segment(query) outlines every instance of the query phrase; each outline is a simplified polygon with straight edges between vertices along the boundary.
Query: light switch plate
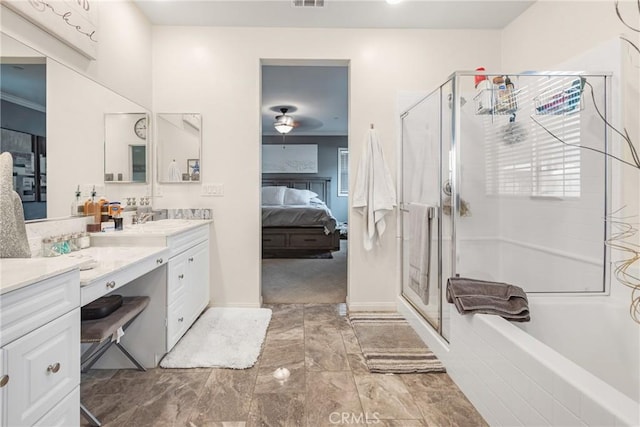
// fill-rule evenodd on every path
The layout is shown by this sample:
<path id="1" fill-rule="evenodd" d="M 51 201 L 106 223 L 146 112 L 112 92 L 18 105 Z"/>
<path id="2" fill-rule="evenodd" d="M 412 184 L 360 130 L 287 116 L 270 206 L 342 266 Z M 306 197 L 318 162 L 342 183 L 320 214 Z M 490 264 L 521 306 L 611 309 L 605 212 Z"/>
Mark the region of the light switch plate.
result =
<path id="1" fill-rule="evenodd" d="M 202 188 L 202 196 L 215 196 L 219 197 L 224 196 L 224 189 L 223 184 L 219 183 L 203 183 Z"/>

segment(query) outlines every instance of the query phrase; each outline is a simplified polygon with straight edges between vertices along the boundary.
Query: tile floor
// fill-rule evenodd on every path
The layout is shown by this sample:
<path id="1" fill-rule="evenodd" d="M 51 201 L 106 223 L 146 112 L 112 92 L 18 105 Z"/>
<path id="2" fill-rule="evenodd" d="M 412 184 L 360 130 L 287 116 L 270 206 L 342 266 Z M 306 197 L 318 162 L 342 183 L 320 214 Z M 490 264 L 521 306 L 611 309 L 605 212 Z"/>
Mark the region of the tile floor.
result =
<path id="1" fill-rule="evenodd" d="M 146 372 L 131 370 L 93 370 L 82 376 L 81 394 L 83 403 L 107 426 L 183 426 L 187 427 L 300 426 L 372 425 L 383 426 L 487 426 L 485 422 L 447 374 L 417 374 L 389 375 L 368 373 L 357 340 L 346 318 L 345 304 L 267 304 L 274 311 L 262 352 L 255 366 L 245 370 L 217 369 L 151 369 Z M 280 366 L 288 367 L 292 376 L 281 384 L 271 374 Z M 82 419 L 82 425 L 89 425 Z"/>

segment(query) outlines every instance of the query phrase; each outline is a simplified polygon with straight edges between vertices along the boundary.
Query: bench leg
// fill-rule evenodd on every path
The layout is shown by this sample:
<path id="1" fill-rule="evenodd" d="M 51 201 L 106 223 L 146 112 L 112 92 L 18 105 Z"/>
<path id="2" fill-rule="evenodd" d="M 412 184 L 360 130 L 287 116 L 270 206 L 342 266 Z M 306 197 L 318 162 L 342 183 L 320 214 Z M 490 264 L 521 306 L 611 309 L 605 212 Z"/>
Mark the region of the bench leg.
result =
<path id="1" fill-rule="evenodd" d="M 146 370 L 129 352 L 119 343 L 115 342 L 115 344 L 120 350 L 137 368 L 142 371 L 146 371 Z"/>
<path id="2" fill-rule="evenodd" d="M 82 402 L 80 404 L 81 415 L 85 417 L 85 418 L 89 423 L 91 425 L 96 427 L 100 427 L 101 425 L 100 421 L 86 408 Z"/>

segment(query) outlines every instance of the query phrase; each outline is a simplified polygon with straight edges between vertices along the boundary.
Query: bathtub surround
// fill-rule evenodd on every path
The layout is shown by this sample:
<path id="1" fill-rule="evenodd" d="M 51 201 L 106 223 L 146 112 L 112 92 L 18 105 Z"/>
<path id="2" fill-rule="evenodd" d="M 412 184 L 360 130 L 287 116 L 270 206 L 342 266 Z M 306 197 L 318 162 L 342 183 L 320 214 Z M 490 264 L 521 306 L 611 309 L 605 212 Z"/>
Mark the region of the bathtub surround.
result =
<path id="1" fill-rule="evenodd" d="M 452 303 L 460 314 L 467 314 L 480 313 L 498 315 L 510 321 L 526 322 L 530 320 L 527 296 L 521 287 L 503 283 L 491 282 L 467 278 L 454 277 L 448 279 L 446 292 L 447 302 Z"/>
<path id="2" fill-rule="evenodd" d="M 228 308 L 212 307 L 203 313 L 193 326 L 181 339 L 171 352 L 166 355 L 159 364 L 163 368 L 189 368 L 212 367 L 221 368 L 244 369 L 252 367 L 256 362 L 260 353 L 265 334 L 271 318 L 271 310 L 264 308 Z"/>
<path id="3" fill-rule="evenodd" d="M 445 368 L 435 355 L 423 342 L 402 315 L 397 313 L 377 312 L 357 312 L 349 315 L 349 321 L 355 333 L 369 371 L 373 373 L 401 374 L 414 373 L 437 373 L 446 372 Z"/>

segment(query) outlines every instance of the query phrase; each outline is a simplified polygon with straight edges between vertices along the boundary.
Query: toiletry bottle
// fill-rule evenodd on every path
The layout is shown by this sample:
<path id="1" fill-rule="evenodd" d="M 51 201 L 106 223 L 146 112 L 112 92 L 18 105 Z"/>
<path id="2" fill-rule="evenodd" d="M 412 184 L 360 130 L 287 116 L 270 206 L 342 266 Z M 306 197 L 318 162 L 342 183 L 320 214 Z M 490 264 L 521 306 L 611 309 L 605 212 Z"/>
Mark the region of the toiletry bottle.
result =
<path id="1" fill-rule="evenodd" d="M 100 224 L 101 222 L 105 222 L 109 220 L 108 206 L 109 204 L 108 200 L 104 197 L 102 197 L 98 200 L 95 215 L 95 223 Z"/>
<path id="2" fill-rule="evenodd" d="M 476 114 L 491 114 L 493 111 L 493 85 L 490 80 L 483 76 L 475 76 L 483 78 L 478 82 L 476 88 L 477 94 L 474 98 L 476 101 Z"/>
<path id="3" fill-rule="evenodd" d="M 506 90 L 505 81 L 502 76 L 497 76 L 493 78 L 493 90 L 494 96 L 495 110 L 499 112 L 506 110 L 507 108 L 504 95 Z"/>
<path id="4" fill-rule="evenodd" d="M 95 187 L 94 185 L 93 188 L 91 192 L 91 197 L 85 202 L 84 207 L 84 215 L 87 216 L 95 216 L 95 211 L 96 207 L 95 198 L 96 194 Z"/>
<path id="5" fill-rule="evenodd" d="M 79 209 L 81 205 L 80 198 L 81 194 L 79 184 L 75 193 L 75 198 L 71 206 L 71 214 L 72 216 L 76 216 L 80 215 L 79 210 Z"/>
<path id="6" fill-rule="evenodd" d="M 505 76 L 505 85 L 506 89 L 505 93 L 507 105 L 509 110 L 513 112 L 517 109 L 517 106 L 514 89 L 514 85 L 511 80 L 509 76 Z"/>

